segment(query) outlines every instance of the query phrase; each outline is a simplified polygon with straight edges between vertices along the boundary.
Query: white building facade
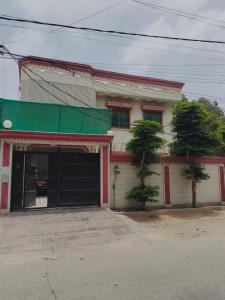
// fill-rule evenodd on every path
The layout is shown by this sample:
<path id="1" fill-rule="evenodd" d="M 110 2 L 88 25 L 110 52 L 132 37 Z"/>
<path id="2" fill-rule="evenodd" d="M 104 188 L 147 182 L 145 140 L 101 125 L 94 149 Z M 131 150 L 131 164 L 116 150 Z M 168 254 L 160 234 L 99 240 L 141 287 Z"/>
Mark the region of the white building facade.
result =
<path id="1" fill-rule="evenodd" d="M 83 107 L 87 106 L 93 108 L 110 108 L 112 112 L 112 123 L 110 135 L 112 140 L 109 147 L 109 138 L 100 143 L 101 147 L 107 146 L 101 153 L 105 153 L 105 158 L 101 158 L 108 167 L 102 169 L 101 180 L 105 181 L 104 176 L 108 178 L 102 186 L 101 193 L 101 203 L 103 203 L 104 193 L 108 193 L 106 204 L 101 206 L 107 206 L 116 209 L 136 209 L 139 204 L 126 198 L 126 193 L 137 183 L 136 170 L 132 163 L 132 157 L 126 152 L 125 147 L 131 136 L 129 130 L 136 119 L 152 119 L 161 122 L 164 129 L 163 137 L 170 143 L 173 138 L 170 125 L 172 117 L 172 107 L 182 99 L 182 93 L 183 83 L 152 78 L 118 73 L 94 69 L 90 66 L 74 63 L 34 57 L 27 57 L 20 60 L 20 84 L 21 100 Z M 191 206 L 191 183 L 181 175 L 185 165 L 183 160 L 169 156 L 168 147 L 164 147 L 161 151 L 162 159 L 161 163 L 153 166 L 153 170 L 160 174 L 149 177 L 149 183 L 160 187 L 160 194 L 155 204 L 148 204 L 155 207 L 164 207 Z M 197 201 L 200 205 L 211 204 L 224 204 L 225 200 L 224 171 L 224 158 L 203 158 L 201 162 L 210 176 L 209 180 L 199 184 L 197 191 Z M 2 158 L 5 154 L 4 147 L 2 147 Z M 13 149 L 9 148 L 11 158 Z M 93 140 L 95 147 L 97 142 Z"/>

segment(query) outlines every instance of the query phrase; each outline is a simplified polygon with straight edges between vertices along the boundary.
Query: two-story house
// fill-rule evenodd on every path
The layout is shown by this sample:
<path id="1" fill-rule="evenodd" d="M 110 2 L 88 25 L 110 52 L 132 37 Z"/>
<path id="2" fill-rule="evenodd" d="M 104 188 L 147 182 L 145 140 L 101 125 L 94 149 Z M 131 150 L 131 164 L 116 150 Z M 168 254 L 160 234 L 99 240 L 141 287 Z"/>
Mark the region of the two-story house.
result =
<path id="1" fill-rule="evenodd" d="M 27 208 L 85 206 L 93 206 L 110 207 L 118 209 L 137 207 L 137 203 L 126 199 L 126 194 L 132 186 L 137 183 L 135 167 L 131 164 L 132 158 L 125 150 L 125 145 L 131 137 L 129 130 L 135 120 L 142 119 L 151 119 L 159 121 L 164 129 L 164 137 L 169 143 L 173 137 L 170 126 L 172 115 L 171 111 L 174 104 L 181 100 L 183 83 L 165 80 L 119 73 L 96 69 L 88 65 L 36 57 L 27 57 L 20 60 L 20 89 L 22 101 L 12 101 L 2 100 L 0 119 L 2 126 L 0 130 L 1 148 L 1 207 L 13 210 Z M 191 185 L 181 174 L 183 161 L 169 156 L 168 147 L 161 149 L 162 162 L 154 166 L 154 170 L 159 174 L 151 177 L 151 184 L 157 184 L 160 188 L 160 195 L 155 206 L 163 207 L 168 206 L 189 205 L 191 201 Z M 202 183 L 197 191 L 201 203 L 217 203 L 225 201 L 223 169 L 223 161 L 220 157 L 203 161 L 211 177 L 206 184 Z"/>

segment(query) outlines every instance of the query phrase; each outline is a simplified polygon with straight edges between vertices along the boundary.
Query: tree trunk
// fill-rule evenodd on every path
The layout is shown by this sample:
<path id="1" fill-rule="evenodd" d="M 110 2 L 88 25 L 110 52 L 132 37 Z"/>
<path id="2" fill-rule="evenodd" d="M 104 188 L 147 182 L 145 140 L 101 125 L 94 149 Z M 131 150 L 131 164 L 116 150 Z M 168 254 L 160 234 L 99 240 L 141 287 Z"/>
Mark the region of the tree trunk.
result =
<path id="1" fill-rule="evenodd" d="M 141 210 L 144 211 L 145 209 L 145 201 L 141 201 Z"/>
<path id="2" fill-rule="evenodd" d="M 141 162 L 140 165 L 140 170 L 143 171 L 145 167 L 145 151 L 142 156 Z M 145 185 L 145 182 L 144 177 L 141 177 L 140 180 L 141 185 Z"/>
<path id="3" fill-rule="evenodd" d="M 195 208 L 196 206 L 196 184 L 195 180 L 192 179 L 192 207 Z"/>

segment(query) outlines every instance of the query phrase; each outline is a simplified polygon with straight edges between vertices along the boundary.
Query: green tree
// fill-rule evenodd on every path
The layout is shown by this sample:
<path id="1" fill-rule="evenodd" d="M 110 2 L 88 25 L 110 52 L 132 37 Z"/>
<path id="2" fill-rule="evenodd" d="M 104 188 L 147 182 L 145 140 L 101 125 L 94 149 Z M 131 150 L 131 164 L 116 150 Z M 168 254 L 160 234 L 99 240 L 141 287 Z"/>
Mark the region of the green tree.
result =
<path id="1" fill-rule="evenodd" d="M 165 142 L 166 141 L 157 134 L 162 133 L 162 128 L 160 123 L 155 121 L 146 120 L 139 120 L 134 122 L 134 127 L 129 130 L 133 134 L 133 138 L 127 143 L 126 149 L 133 154 L 134 158 L 134 163 L 138 169 L 137 176 L 140 181 L 138 185 L 130 190 L 127 194 L 127 199 L 134 199 L 140 203 L 143 210 L 145 209 L 146 202 L 151 202 L 156 201 L 155 199 L 159 194 L 159 186 L 146 185 L 146 177 L 150 176 L 157 173 L 150 170 L 149 167 L 151 164 L 156 163 L 160 161 L 158 151 Z"/>
<path id="2" fill-rule="evenodd" d="M 182 101 L 175 106 L 173 110 L 172 130 L 175 134 L 175 138 L 173 143 L 171 145 L 171 154 L 185 157 L 188 167 L 184 171 L 186 178 L 191 179 L 192 185 L 192 207 L 196 207 L 196 185 L 203 180 L 207 180 L 209 177 L 209 175 L 205 173 L 204 167 L 196 161 L 197 159 L 203 156 L 208 156 L 214 154 L 216 149 L 220 143 L 219 138 L 212 129 L 208 126 L 209 114 L 203 106 L 202 104 L 195 101 L 186 102 Z"/>
<path id="3" fill-rule="evenodd" d="M 214 134 L 218 136 L 220 142 L 215 152 L 216 155 L 225 155 L 225 120 L 224 111 L 219 106 L 217 101 L 210 101 L 209 99 L 202 97 L 203 98 L 199 98 L 198 102 L 202 104 L 206 111 L 208 112 L 207 125 L 214 133 Z"/>

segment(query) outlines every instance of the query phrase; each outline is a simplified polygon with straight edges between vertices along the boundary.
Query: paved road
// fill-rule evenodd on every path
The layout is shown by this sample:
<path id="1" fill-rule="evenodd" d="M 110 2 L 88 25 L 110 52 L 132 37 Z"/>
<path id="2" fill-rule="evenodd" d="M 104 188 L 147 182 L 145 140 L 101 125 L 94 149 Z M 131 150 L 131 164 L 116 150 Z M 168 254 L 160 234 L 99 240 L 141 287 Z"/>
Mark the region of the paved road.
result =
<path id="1" fill-rule="evenodd" d="M 82 211 L 65 211 L 46 213 L 13 214 L 0 217 L 0 299 L 4 300 L 69 299 L 149 299 L 153 300 L 202 299 L 225 300 L 225 212 L 204 222 L 214 224 L 215 230 L 207 234 L 189 235 L 181 237 L 166 230 L 168 222 L 163 220 L 160 225 L 152 224 L 144 225 L 133 221 L 122 215 L 115 214 L 107 210 L 98 209 Z M 215 224 L 219 223 L 217 232 Z M 181 230 L 182 219 L 179 224 Z M 194 230 L 192 225 L 189 230 Z"/>

